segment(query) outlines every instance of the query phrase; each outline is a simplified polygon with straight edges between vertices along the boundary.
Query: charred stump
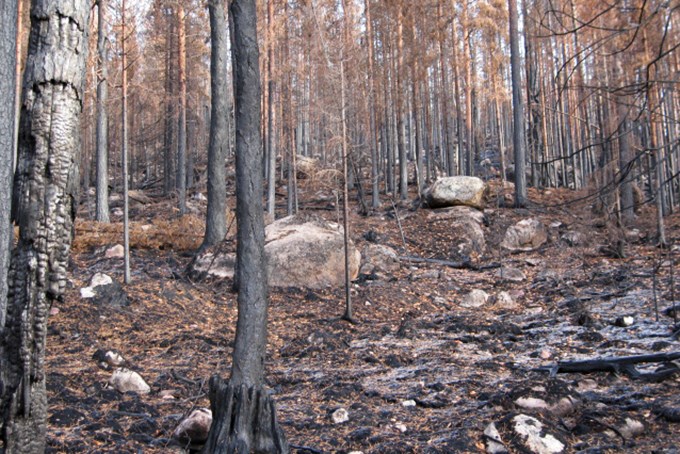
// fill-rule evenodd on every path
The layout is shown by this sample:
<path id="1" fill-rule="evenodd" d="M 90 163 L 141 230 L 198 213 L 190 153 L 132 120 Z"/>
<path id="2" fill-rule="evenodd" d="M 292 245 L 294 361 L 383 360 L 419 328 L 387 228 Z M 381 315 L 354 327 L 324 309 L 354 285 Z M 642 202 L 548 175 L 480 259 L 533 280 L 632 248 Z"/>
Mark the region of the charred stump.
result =
<path id="1" fill-rule="evenodd" d="M 202 452 L 206 453 L 288 453 L 289 449 L 287 441 L 277 422 L 274 402 L 268 390 L 262 387 L 235 386 L 217 376 L 213 376 L 210 381 L 210 393 L 211 407 L 214 417 L 213 427 L 217 430 L 212 430 Z"/>

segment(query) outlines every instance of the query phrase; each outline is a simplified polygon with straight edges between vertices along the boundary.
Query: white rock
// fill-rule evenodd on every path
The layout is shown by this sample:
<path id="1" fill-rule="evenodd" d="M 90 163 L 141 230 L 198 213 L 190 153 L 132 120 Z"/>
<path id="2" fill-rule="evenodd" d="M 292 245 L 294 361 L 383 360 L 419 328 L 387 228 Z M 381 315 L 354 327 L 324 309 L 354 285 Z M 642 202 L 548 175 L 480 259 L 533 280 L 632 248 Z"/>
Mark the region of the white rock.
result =
<path id="1" fill-rule="evenodd" d="M 405 433 L 407 430 L 407 428 L 405 424 L 401 423 L 397 423 L 393 426 L 402 433 Z"/>
<path id="2" fill-rule="evenodd" d="M 331 418 L 334 424 L 340 424 L 349 421 L 349 415 L 348 411 L 344 408 L 339 408 L 332 413 Z"/>
<path id="3" fill-rule="evenodd" d="M 105 255 L 106 258 L 123 258 L 124 256 L 124 246 L 119 244 L 118 244 L 114 246 L 113 246 L 106 250 Z"/>
<path id="4" fill-rule="evenodd" d="M 480 307 L 484 305 L 488 302 L 489 297 L 488 293 L 482 290 L 478 289 L 474 289 L 464 297 L 460 305 L 466 308 L 473 308 Z"/>
<path id="5" fill-rule="evenodd" d="M 200 408 L 193 411 L 187 418 L 182 421 L 174 431 L 172 435 L 174 439 L 184 442 L 199 443 L 207 440 L 209 431 L 212 423 L 213 418 L 211 410 L 206 408 Z"/>
<path id="6" fill-rule="evenodd" d="M 116 390 L 122 393 L 133 391 L 142 394 L 148 394 L 150 391 L 150 387 L 138 373 L 125 368 L 119 368 L 114 371 L 109 381 L 109 382 Z"/>
<path id="7" fill-rule="evenodd" d="M 409 399 L 411 400 L 406 400 L 401 403 L 403 407 L 415 407 L 416 405 L 416 404 L 415 400 Z"/>
<path id="8" fill-rule="evenodd" d="M 99 286 L 108 285 L 112 283 L 113 283 L 113 279 L 108 275 L 103 273 L 95 273 L 92 277 L 90 281 L 90 287 L 95 288 Z"/>
<path id="9" fill-rule="evenodd" d="M 521 437 L 522 444 L 526 446 L 532 453 L 539 454 L 548 454 L 564 452 L 565 445 L 557 439 L 552 434 L 543 433 L 543 424 L 535 418 L 521 414 L 512 418 L 514 432 Z"/>
<path id="10" fill-rule="evenodd" d="M 491 423 L 485 428 L 484 433 L 486 439 L 487 447 L 487 453 L 492 454 L 499 454 L 508 453 L 508 451 L 503 444 L 500 434 L 497 429 L 495 423 Z"/>
<path id="11" fill-rule="evenodd" d="M 640 421 L 634 420 L 630 418 L 626 418 L 624 424 L 618 427 L 618 429 L 621 435 L 626 439 L 631 439 L 645 432 L 645 427 Z"/>
<path id="12" fill-rule="evenodd" d="M 96 295 L 96 293 L 92 287 L 85 287 L 80 289 L 80 292 L 81 298 L 87 299 L 90 298 L 94 298 Z"/>
<path id="13" fill-rule="evenodd" d="M 540 410 L 547 409 L 549 406 L 545 400 L 537 398 L 531 397 L 521 397 L 515 400 L 515 404 L 522 408 L 532 410 Z"/>

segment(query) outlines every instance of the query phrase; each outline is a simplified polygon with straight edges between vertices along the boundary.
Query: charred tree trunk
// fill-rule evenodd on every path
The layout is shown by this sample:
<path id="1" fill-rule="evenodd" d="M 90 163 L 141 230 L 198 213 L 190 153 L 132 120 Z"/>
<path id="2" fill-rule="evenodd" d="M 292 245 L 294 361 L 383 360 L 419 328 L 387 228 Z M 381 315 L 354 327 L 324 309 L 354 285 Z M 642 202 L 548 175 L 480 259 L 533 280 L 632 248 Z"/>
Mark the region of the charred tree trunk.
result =
<path id="1" fill-rule="evenodd" d="M 49 306 L 62 299 L 67 280 L 66 272 L 75 216 L 80 148 L 80 118 L 84 90 L 89 4 L 86 0 L 34 0 L 31 11 L 30 50 L 25 69 L 25 91 L 22 107 L 19 143 L 19 160 L 14 189 L 13 217 L 19 226 L 19 241 L 14 251 L 8 279 L 9 289 L 7 316 L 3 340 L 0 344 L 0 437 L 5 453 L 43 453 L 45 449 L 47 402 L 45 383 L 45 341 Z"/>
<path id="2" fill-rule="evenodd" d="M 211 42 L 211 114 L 208 156 L 207 209 L 206 229 L 202 249 L 216 244 L 225 238 L 227 230 L 226 219 L 226 178 L 225 163 L 229 142 L 228 132 L 229 102 L 227 71 L 228 61 L 227 22 L 225 0 L 213 0 L 208 3 L 210 20 Z"/>
<path id="3" fill-rule="evenodd" d="M 525 155 L 523 135 L 524 130 L 521 85 L 518 23 L 517 0 L 508 0 L 509 16 L 509 32 L 511 47 L 511 66 L 512 82 L 513 104 L 513 140 L 515 167 L 515 206 L 520 207 L 525 205 L 527 194 L 525 164 Z"/>
<path id="4" fill-rule="evenodd" d="M 237 328 L 230 381 L 226 383 L 216 376 L 211 381 L 211 405 L 215 418 L 203 453 L 282 453 L 290 451 L 276 419 L 273 400 L 264 386 L 264 370 L 267 334 L 268 293 L 264 245 L 264 216 L 262 202 L 263 181 L 260 131 L 261 113 L 260 99 L 261 95 L 257 38 L 255 0 L 233 0 L 229 6 L 233 22 L 233 46 L 236 138 L 237 254 L 236 279 L 239 283 Z"/>
<path id="5" fill-rule="evenodd" d="M 96 149 L 96 221 L 105 223 L 109 223 L 108 186 L 108 120 L 107 111 L 108 91 L 107 36 L 106 32 L 107 24 L 107 0 L 98 0 L 98 39 L 97 43 L 98 61 L 97 97 Z"/>
<path id="6" fill-rule="evenodd" d="M 178 71 L 179 89 L 178 118 L 178 145 L 177 162 L 176 185 L 178 197 L 180 217 L 186 213 L 186 172 L 187 150 L 187 94 L 186 71 L 186 31 L 183 2 L 178 2 L 177 15 L 178 39 Z"/>
<path id="7" fill-rule="evenodd" d="M 16 67 L 15 63 L 16 55 L 16 32 L 18 12 L 16 1 L 3 1 L 0 5 L 0 97 L 3 101 L 0 106 L 0 234 L 0 340 L 4 329 L 7 306 L 7 293 L 8 289 L 6 276 L 9 267 L 10 251 L 13 238 L 13 232 L 10 220 L 11 206 L 11 193 L 13 174 L 15 115 L 15 75 Z"/>

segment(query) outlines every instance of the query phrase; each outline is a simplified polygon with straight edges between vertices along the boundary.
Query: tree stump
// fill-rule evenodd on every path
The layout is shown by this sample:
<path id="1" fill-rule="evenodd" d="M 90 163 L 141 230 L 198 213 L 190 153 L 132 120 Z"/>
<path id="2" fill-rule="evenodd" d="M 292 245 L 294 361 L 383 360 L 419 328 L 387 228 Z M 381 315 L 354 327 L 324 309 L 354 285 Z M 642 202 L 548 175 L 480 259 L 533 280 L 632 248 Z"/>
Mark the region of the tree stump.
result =
<path id="1" fill-rule="evenodd" d="M 224 381 L 218 376 L 213 376 L 210 381 L 210 394 L 211 408 L 214 418 L 209 437 L 202 451 L 205 454 L 223 453 L 228 454 L 237 453 L 241 454 L 256 453 L 289 453 L 289 446 L 276 418 L 274 401 L 269 391 L 262 386 L 235 385 Z"/>

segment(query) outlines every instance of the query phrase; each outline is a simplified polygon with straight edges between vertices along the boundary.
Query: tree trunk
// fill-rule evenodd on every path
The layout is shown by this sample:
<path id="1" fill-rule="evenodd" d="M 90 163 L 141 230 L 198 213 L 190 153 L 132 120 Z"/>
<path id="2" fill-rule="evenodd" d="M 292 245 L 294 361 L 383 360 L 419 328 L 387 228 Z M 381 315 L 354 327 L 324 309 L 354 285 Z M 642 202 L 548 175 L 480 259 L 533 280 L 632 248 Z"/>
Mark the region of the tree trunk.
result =
<path id="1" fill-rule="evenodd" d="M 255 0 L 233 0 L 229 6 L 233 22 L 233 45 L 236 139 L 237 250 L 238 316 L 231 375 L 228 385 L 216 376 L 211 381 L 211 405 L 214 417 L 208 440 L 203 450 L 204 453 L 281 453 L 290 451 L 276 419 L 273 400 L 263 385 L 267 335 L 268 292 L 264 248 L 264 226 L 262 196 L 263 183 L 260 128 L 261 116 L 260 98 L 261 94 L 257 40 L 256 9 Z"/>
<path id="2" fill-rule="evenodd" d="M 376 210 L 380 207 L 379 186 L 378 149 L 377 133 L 376 110 L 376 96 L 374 66 L 374 40 L 372 24 L 372 19 L 370 7 L 370 0 L 364 0 L 365 8 L 366 32 L 366 38 L 368 42 L 368 54 L 367 58 L 369 71 L 368 72 L 369 83 L 368 90 L 369 94 L 368 99 L 369 118 L 369 128 L 371 163 L 371 188 L 372 192 L 371 205 L 372 209 Z"/>
<path id="3" fill-rule="evenodd" d="M 226 179 L 225 162 L 229 143 L 228 130 L 228 119 L 230 114 L 227 72 L 229 54 L 228 54 L 226 5 L 223 0 L 210 0 L 208 4 L 210 20 L 211 44 L 211 114 L 208 156 L 207 209 L 206 229 L 202 248 L 212 246 L 223 240 L 227 234 L 226 215 Z"/>
<path id="4" fill-rule="evenodd" d="M 186 213 L 186 182 L 187 138 L 187 122 L 186 118 L 187 102 L 186 67 L 186 32 L 184 7 L 180 0 L 177 9 L 178 45 L 178 73 L 179 85 L 178 146 L 176 184 L 178 195 L 180 217 Z"/>
<path id="5" fill-rule="evenodd" d="M 14 189 L 13 216 L 19 226 L 19 242 L 14 252 L 8 278 L 9 298 L 4 337 L 0 347 L 0 410 L 2 420 L 0 434 L 5 453 L 43 453 L 45 449 L 47 402 L 45 386 L 45 341 L 49 307 L 62 299 L 67 280 L 66 274 L 79 186 L 78 170 L 80 149 L 80 116 L 84 94 L 85 69 L 90 2 L 83 0 L 34 0 L 31 11 L 30 50 L 26 65 L 19 143 L 19 159 Z"/>
<path id="6" fill-rule="evenodd" d="M 13 229 L 10 221 L 11 207 L 11 192 L 13 175 L 15 116 L 15 86 L 16 82 L 15 71 L 17 25 L 18 11 L 16 1 L 3 1 L 0 5 L 0 97 L 3 101 L 0 105 L 0 246 L 0 340 L 4 329 L 7 306 L 7 298 L 8 286 L 6 277 L 9 266 L 10 253 L 13 240 Z"/>
<path id="7" fill-rule="evenodd" d="M 123 198 L 124 206 L 123 210 L 124 216 L 123 223 L 124 245 L 124 283 L 129 284 L 131 280 L 130 265 L 129 217 L 129 196 L 128 192 L 129 188 L 128 151 L 128 122 L 127 105 L 128 101 L 127 66 L 126 1 L 122 0 L 121 7 L 121 13 L 122 23 L 121 30 L 122 40 L 121 44 L 122 50 L 121 67 L 122 89 L 122 116 L 121 120 L 122 126 L 122 162 L 123 184 Z"/>
<path id="8" fill-rule="evenodd" d="M 107 26 L 107 0 L 98 0 L 98 39 L 97 43 L 98 61 L 97 95 L 96 152 L 96 214 L 95 218 L 98 222 L 109 223 L 108 188 L 108 120 L 107 113 L 108 87 Z"/>
<path id="9" fill-rule="evenodd" d="M 523 112 L 521 94 L 521 84 L 518 23 L 517 0 L 508 0 L 509 16 L 509 28 L 511 48 L 511 68 L 513 100 L 513 140 L 515 167 L 515 206 L 519 207 L 524 206 L 527 197 L 524 142 L 523 137 L 524 128 L 523 119 Z"/>

